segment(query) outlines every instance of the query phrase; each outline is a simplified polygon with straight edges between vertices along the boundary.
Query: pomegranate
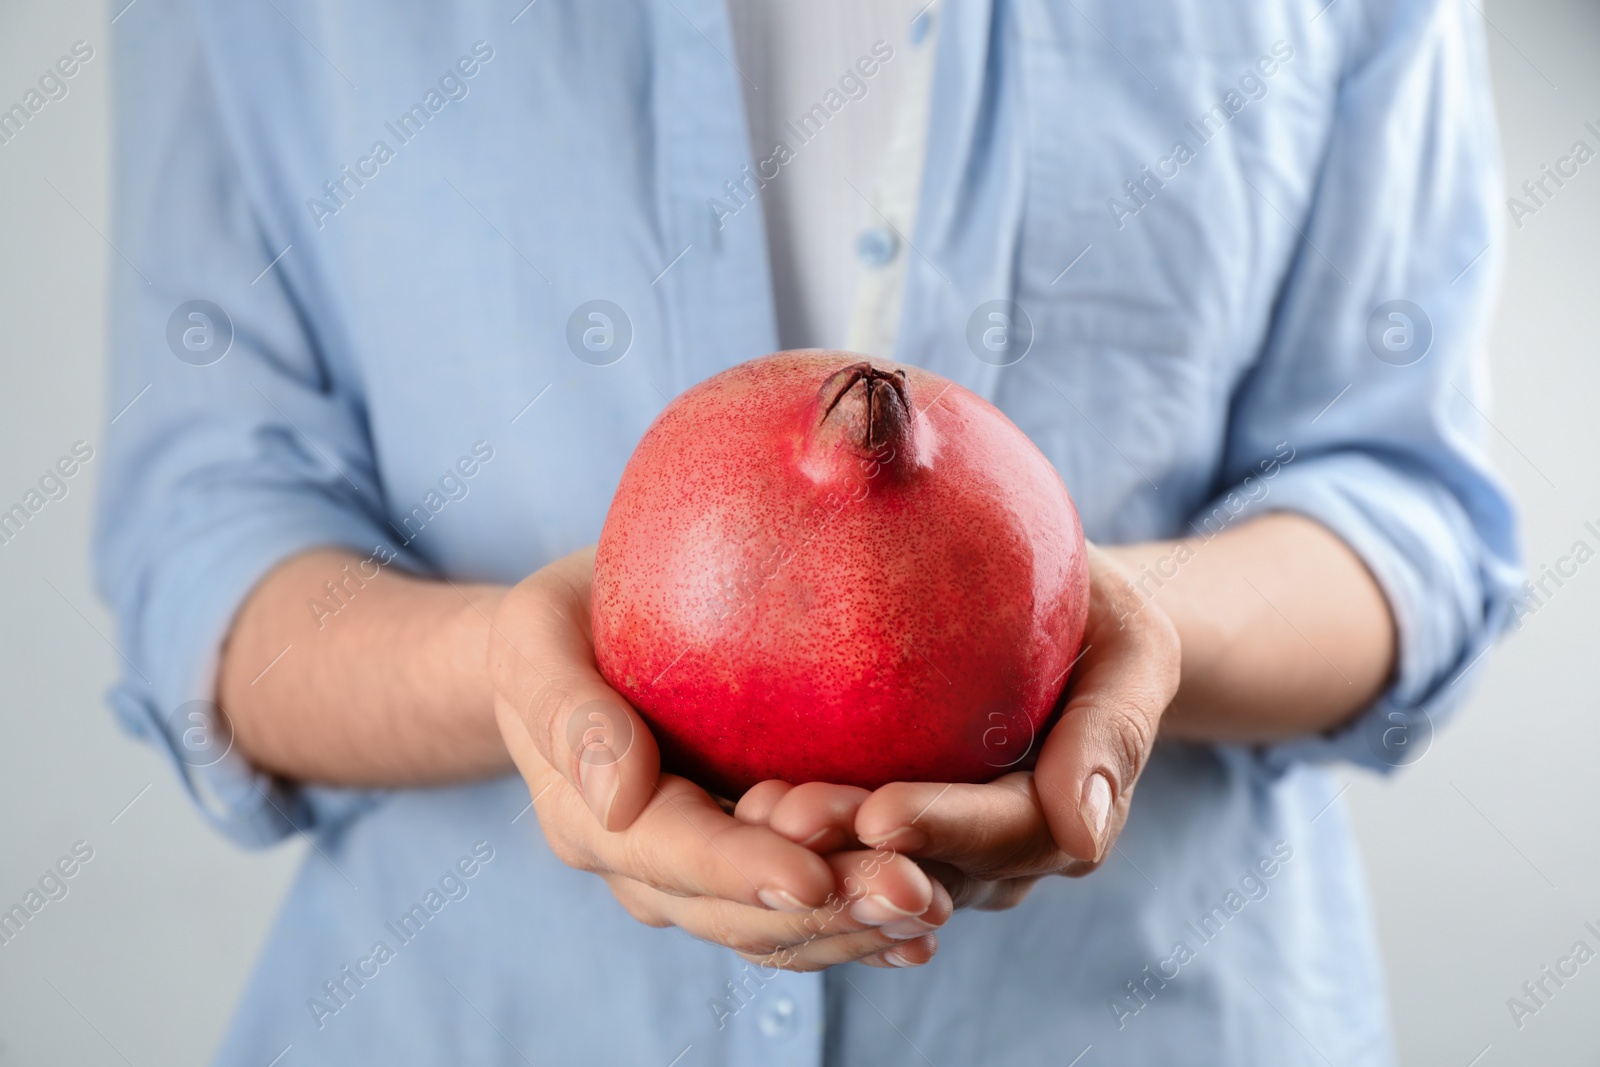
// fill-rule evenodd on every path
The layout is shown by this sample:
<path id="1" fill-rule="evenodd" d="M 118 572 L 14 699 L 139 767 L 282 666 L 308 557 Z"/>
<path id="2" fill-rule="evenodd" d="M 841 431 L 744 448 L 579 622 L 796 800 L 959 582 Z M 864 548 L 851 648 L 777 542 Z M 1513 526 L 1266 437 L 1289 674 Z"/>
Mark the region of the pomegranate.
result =
<path id="1" fill-rule="evenodd" d="M 812 350 L 781 353 L 734 366 L 677 396 L 647 430 L 626 467 L 599 540 L 592 593 L 593 642 L 600 672 L 642 713 L 660 742 L 666 766 L 732 798 L 761 780 L 826 781 L 874 788 L 891 781 L 980 782 L 1028 765 L 1079 651 L 1087 612 L 1088 580 L 1082 527 L 1065 486 L 1046 458 L 999 410 L 970 391 L 925 370 L 838 352 Z"/>

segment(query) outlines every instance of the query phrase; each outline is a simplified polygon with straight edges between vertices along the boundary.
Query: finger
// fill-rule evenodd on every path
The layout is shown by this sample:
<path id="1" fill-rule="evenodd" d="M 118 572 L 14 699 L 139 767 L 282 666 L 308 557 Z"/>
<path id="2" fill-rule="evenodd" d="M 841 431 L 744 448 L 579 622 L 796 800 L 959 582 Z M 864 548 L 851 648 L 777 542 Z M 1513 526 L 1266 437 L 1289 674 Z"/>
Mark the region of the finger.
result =
<path id="1" fill-rule="evenodd" d="M 836 881 L 833 870 L 820 856 L 765 827 L 746 824 L 726 813 L 703 789 L 680 777 L 663 774 L 658 791 L 628 830 L 595 836 L 591 844 L 599 865 L 679 896 L 707 896 L 793 913 L 804 913 L 824 904 Z"/>
<path id="2" fill-rule="evenodd" d="M 924 939 L 949 917 L 951 907 L 948 894 L 938 893 L 928 916 L 933 921 L 917 932 L 897 936 L 882 929 L 852 924 L 844 907 L 833 913 L 825 907 L 808 916 L 787 915 L 707 897 L 676 898 L 624 877 L 615 874 L 606 879 L 616 898 L 634 918 L 651 926 L 676 925 L 697 938 L 729 948 L 752 961 L 793 970 L 813 970 L 878 954 L 896 945 Z M 917 961 L 925 962 L 929 952 Z"/>
<path id="3" fill-rule="evenodd" d="M 978 910 L 1005 910 L 1016 906 L 1024 900 L 1039 879 L 1035 876 L 999 879 L 977 878 L 949 865 L 932 861 L 920 861 L 920 865 L 951 896 L 954 908 L 972 908 Z M 1065 869 L 1054 873 L 1069 873 Z"/>
<path id="4" fill-rule="evenodd" d="M 612 874 L 603 876 L 614 896 L 635 920 L 654 927 L 677 926 L 695 937 L 745 954 L 764 955 L 823 936 L 802 926 L 807 917 L 781 913 L 708 897 L 680 897 L 669 894 L 622 875 Z"/>
<path id="5" fill-rule="evenodd" d="M 921 931 L 904 930 L 895 933 L 888 926 L 815 938 L 784 947 L 765 955 L 747 954 L 745 958 L 764 965 L 799 972 L 816 971 L 843 963 L 886 956 L 886 951 L 898 950 L 903 945 L 913 946 L 903 954 L 898 954 L 901 962 L 883 960 L 893 966 L 918 966 L 930 960 L 937 947 L 936 930 L 947 921 L 953 910 L 952 898 L 936 881 L 932 904 L 923 917 L 928 929 Z"/>
<path id="6" fill-rule="evenodd" d="M 828 928 L 829 918 L 826 907 L 807 915 L 787 914 L 710 897 L 683 897 L 672 895 L 622 875 L 612 874 L 603 877 L 614 895 L 634 919 L 652 927 L 676 926 L 698 939 L 725 947 L 747 956 L 766 956 L 790 947 L 829 937 L 839 932 Z"/>
<path id="7" fill-rule="evenodd" d="M 545 760 L 578 788 L 599 824 L 611 831 L 628 826 L 650 800 L 659 771 L 659 750 L 642 717 L 601 677 L 594 663 L 589 607 L 593 554 L 592 546 L 550 564 L 519 584 L 502 602 L 493 621 L 487 662 L 499 697 L 516 709 Z"/>
<path id="8" fill-rule="evenodd" d="M 838 888 L 821 905 L 804 913 L 782 912 L 739 904 L 736 910 L 708 907 L 712 904 L 734 904 L 738 902 L 706 896 L 688 897 L 666 892 L 675 899 L 697 901 L 707 907 L 689 910 L 673 905 L 668 908 L 673 922 L 709 924 L 740 922 L 727 930 L 743 939 L 737 944 L 722 937 L 707 937 L 745 952 L 769 952 L 818 939 L 861 932 L 877 932 L 890 942 L 920 937 L 940 927 L 955 908 L 948 892 L 907 858 L 890 853 L 859 851 L 828 856 Z M 653 892 L 661 892 L 657 887 L 645 885 Z"/>
<path id="9" fill-rule="evenodd" d="M 529 733 L 526 724 L 516 708 L 497 694 L 495 700 L 495 712 L 502 739 L 519 773 L 528 786 L 532 803 L 537 812 L 539 803 L 559 781 L 567 788 L 571 785 L 549 764 Z"/>
<path id="10" fill-rule="evenodd" d="M 1014 772 L 987 784 L 892 783 L 877 790 L 863 802 L 856 816 L 855 832 L 864 843 L 879 844 L 918 858 L 940 860 L 978 878 L 993 879 L 1050 873 L 1068 862 L 1052 837 L 1031 772 Z"/>
<path id="11" fill-rule="evenodd" d="M 925 937 L 946 923 L 955 908 L 949 892 L 903 856 L 866 851 L 834 854 L 828 858 L 841 888 L 821 907 L 804 916 L 757 913 L 754 908 L 730 911 L 709 898 L 699 898 L 685 908 L 671 907 L 673 916 L 691 924 L 722 923 L 721 935 L 730 933 L 736 920 L 738 933 L 746 940 L 738 950 L 753 955 L 778 956 L 776 964 L 791 969 L 810 969 L 858 959 L 893 943 Z M 767 939 L 752 949 L 750 938 Z M 785 956 L 783 949 L 797 950 Z"/>
<path id="12" fill-rule="evenodd" d="M 848 915 L 853 922 L 863 927 L 877 927 L 898 939 L 927 933 L 942 923 L 949 915 L 940 911 L 942 897 L 934 881 L 910 858 L 886 850 L 835 852 L 826 858 L 834 873 L 838 890 L 848 903 Z"/>
<path id="13" fill-rule="evenodd" d="M 770 821 L 771 813 L 783 796 L 795 788 L 791 784 L 780 780 L 772 779 L 757 784 L 745 792 L 735 807 L 734 817 L 743 822 L 755 825 L 767 825 Z"/>
<path id="14" fill-rule="evenodd" d="M 662 928 L 674 925 L 668 905 L 674 898 L 650 887 L 621 875 L 610 874 L 602 876 L 615 897 L 633 919 L 651 927 Z"/>
<path id="15" fill-rule="evenodd" d="M 558 858 L 571 867 L 603 874 L 618 873 L 680 897 L 710 895 L 793 913 L 804 913 L 824 903 L 836 884 L 833 870 L 821 857 L 764 827 L 751 826 L 734 820 L 703 790 L 679 776 L 663 776 L 646 808 L 628 829 L 608 833 L 595 822 L 580 793 L 545 761 L 514 710 L 501 701 L 496 704 L 504 736 L 519 771 L 527 781 L 544 835 Z"/>
<path id="16" fill-rule="evenodd" d="M 826 853 L 858 845 L 854 827 L 856 814 L 862 802 L 872 794 L 861 787 L 823 783 L 806 783 L 790 789 L 774 804 L 767 821 L 774 831 L 819 853 Z"/>
<path id="17" fill-rule="evenodd" d="M 924 936 L 945 924 L 955 908 L 949 893 L 905 856 L 873 851 L 845 852 L 828 856 L 839 888 L 822 906 L 803 916 L 775 915 L 763 929 L 772 942 L 767 951 L 855 933 L 877 933 L 889 943 Z M 837 960 L 845 957 L 824 953 L 819 957 Z M 850 942 L 851 946 L 867 944 L 861 938 Z M 858 954 L 871 949 L 850 950 Z"/>
<path id="18" fill-rule="evenodd" d="M 865 958 L 859 961 L 868 966 L 899 968 L 922 966 L 932 959 L 937 950 L 938 939 L 936 934 L 930 934 L 921 938 L 903 943 L 881 952 Z"/>
<path id="19" fill-rule="evenodd" d="M 766 953 L 740 953 L 749 963 L 799 973 L 810 973 L 847 963 L 861 961 L 928 938 L 935 938 L 925 944 L 936 948 L 936 936 L 930 933 L 910 942 L 890 942 L 878 931 L 866 931 L 816 940 Z M 909 956 L 906 966 L 920 965 L 932 957 L 932 951 Z"/>
<path id="20" fill-rule="evenodd" d="M 1161 716 L 1177 691 L 1180 656 L 1177 634 L 1161 611 L 1137 611 L 1142 602 L 1119 566 L 1098 550 L 1090 550 L 1091 600 L 1085 635 L 1086 649 L 1078 666 L 1063 715 L 1046 737 L 1034 772 L 1040 799 L 1054 839 L 1068 854 L 1090 865 L 1100 862 L 1125 821 L 1130 795 L 1154 744 Z"/>
<path id="21" fill-rule="evenodd" d="M 891 966 L 919 966 L 931 959 L 938 944 L 936 931 L 945 924 L 953 913 L 954 903 L 948 891 L 937 881 L 931 881 L 932 892 L 929 907 L 917 920 L 901 920 L 856 933 L 842 933 L 832 937 L 819 938 L 778 952 L 768 957 L 774 965 L 797 971 L 813 971 L 847 962 L 887 956 L 886 949 L 896 954 L 899 962 L 884 960 Z M 911 946 L 903 953 L 898 952 L 902 946 Z"/>

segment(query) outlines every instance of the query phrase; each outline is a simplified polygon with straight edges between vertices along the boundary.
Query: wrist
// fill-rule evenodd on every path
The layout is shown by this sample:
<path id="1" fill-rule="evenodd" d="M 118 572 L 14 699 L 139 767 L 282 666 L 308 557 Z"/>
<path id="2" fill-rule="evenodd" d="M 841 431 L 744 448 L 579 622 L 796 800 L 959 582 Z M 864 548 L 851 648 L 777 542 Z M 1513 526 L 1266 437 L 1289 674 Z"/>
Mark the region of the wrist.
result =
<path id="1" fill-rule="evenodd" d="M 457 585 L 453 591 L 457 604 L 444 618 L 431 643 L 437 654 L 439 669 L 448 679 L 454 702 L 470 721 L 471 733 L 495 740 L 500 736 L 494 710 L 494 691 L 487 664 L 487 652 L 494 625 L 493 621 L 507 591 L 506 587 L 486 584 Z M 510 756 L 497 751 L 494 756 L 508 769 Z"/>

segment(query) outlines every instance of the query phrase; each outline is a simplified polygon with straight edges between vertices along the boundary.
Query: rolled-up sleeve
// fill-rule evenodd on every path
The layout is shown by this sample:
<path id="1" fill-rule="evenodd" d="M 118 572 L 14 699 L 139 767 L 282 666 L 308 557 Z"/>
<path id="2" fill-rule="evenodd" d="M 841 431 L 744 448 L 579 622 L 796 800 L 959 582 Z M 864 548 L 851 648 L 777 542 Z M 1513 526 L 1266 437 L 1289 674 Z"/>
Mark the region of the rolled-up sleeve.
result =
<path id="1" fill-rule="evenodd" d="M 1259 361 L 1237 391 L 1231 409 L 1225 498 L 1254 499 L 1253 509 L 1303 513 L 1330 528 L 1362 559 L 1386 595 L 1398 630 L 1398 662 L 1391 686 L 1363 716 L 1331 733 L 1259 749 L 1259 758 L 1280 771 L 1300 760 L 1348 759 L 1383 770 L 1414 760 L 1469 687 L 1462 682 L 1506 624 L 1520 570 L 1513 506 L 1484 458 L 1489 423 L 1484 348 L 1499 266 L 1499 153 L 1481 29 L 1462 0 L 1419 0 L 1374 10 L 1350 8 L 1352 43 L 1315 197 L 1298 227 L 1298 251 L 1278 301 L 1273 330 Z M 1269 198 L 1287 185 L 1268 174 L 1259 191 Z"/>
<path id="2" fill-rule="evenodd" d="M 114 609 L 126 669 L 110 700 L 124 726 L 161 747 L 206 816 L 237 842 L 260 846 L 300 829 L 331 825 L 372 803 L 378 794 L 285 783 L 250 766 L 200 713 L 214 699 L 218 652 L 242 600 L 274 565 L 313 546 L 343 546 L 367 556 L 396 540 L 383 521 L 382 495 L 359 401 L 336 386 L 307 308 L 296 292 L 291 250 L 266 270 L 288 241 L 271 234 L 252 204 L 225 130 L 191 20 L 165 15 L 165 7 L 119 37 L 116 196 L 118 254 L 112 275 L 111 366 L 104 472 L 97 519 L 95 561 L 99 589 Z"/>

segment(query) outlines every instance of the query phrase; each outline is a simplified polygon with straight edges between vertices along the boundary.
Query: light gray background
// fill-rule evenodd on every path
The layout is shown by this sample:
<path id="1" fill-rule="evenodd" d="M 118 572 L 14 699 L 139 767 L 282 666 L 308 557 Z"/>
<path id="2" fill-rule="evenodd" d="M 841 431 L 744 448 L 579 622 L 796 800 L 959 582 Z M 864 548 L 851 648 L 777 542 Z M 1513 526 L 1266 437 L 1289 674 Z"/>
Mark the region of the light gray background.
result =
<path id="1" fill-rule="evenodd" d="M 49 504 L 0 555 L 0 906 L 10 907 L 78 839 L 96 850 L 63 900 L 49 904 L 12 944 L 0 948 L 0 1065 L 204 1063 L 220 1036 L 304 846 L 244 854 L 201 824 L 156 756 L 119 734 L 102 698 L 119 665 L 108 616 L 92 592 L 85 561 L 97 462 L 91 462 L 63 500 Z M 1373 890 L 1404 1065 L 1591 1065 L 1600 1060 L 1600 960 L 1590 963 L 1518 1031 L 1505 1002 L 1582 937 L 1585 920 L 1600 926 L 1600 717 L 1596 717 L 1600 562 L 1590 563 L 1484 665 L 1475 699 L 1418 764 L 1385 782 L 1357 773 L 1340 801 L 1354 809 Z M 64 99 L 48 105 L 10 145 L 0 146 L 0 505 L 8 508 L 79 438 L 99 447 L 104 412 L 132 398 L 104 396 L 104 305 L 108 226 L 109 14 L 97 3 L 0 5 L 0 105 L 10 106 L 79 38 L 97 50 Z M 1600 160 L 1595 160 L 1509 238 L 1506 288 L 1493 338 L 1495 454 L 1523 506 L 1532 569 L 1564 553 L 1600 515 L 1595 347 Z M 1600 120 L 1600 9 L 1579 0 L 1538 0 L 1487 9 L 1509 185 L 1515 188 L 1582 138 L 1600 148 L 1582 123 Z"/>

